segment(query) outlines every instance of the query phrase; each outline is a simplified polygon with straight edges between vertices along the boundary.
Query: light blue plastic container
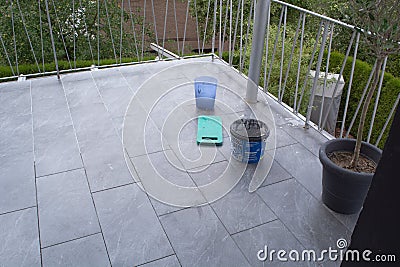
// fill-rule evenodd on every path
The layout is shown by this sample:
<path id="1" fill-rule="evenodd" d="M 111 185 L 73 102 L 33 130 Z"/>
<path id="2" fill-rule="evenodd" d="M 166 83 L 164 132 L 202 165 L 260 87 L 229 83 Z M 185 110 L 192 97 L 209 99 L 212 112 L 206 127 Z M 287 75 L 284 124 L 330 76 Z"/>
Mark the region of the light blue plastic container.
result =
<path id="1" fill-rule="evenodd" d="M 200 109 L 209 110 L 213 110 L 215 101 L 217 85 L 217 79 L 213 77 L 207 76 L 202 76 L 195 79 L 195 84 L 194 82 L 195 89 L 196 107 Z"/>

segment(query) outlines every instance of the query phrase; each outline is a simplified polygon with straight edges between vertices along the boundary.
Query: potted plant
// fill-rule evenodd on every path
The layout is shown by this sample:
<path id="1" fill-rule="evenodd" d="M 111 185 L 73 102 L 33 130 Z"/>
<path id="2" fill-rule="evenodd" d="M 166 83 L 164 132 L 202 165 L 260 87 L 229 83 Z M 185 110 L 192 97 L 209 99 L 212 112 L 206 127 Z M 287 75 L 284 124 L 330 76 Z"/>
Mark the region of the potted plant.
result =
<path id="1" fill-rule="evenodd" d="M 358 25 L 357 29 L 364 35 L 365 43 L 371 53 L 376 59 L 376 64 L 372 70 L 373 74 L 373 78 L 368 90 L 366 98 L 363 104 L 356 140 L 352 139 L 334 139 L 327 142 L 321 146 L 319 153 L 319 157 L 323 167 L 322 186 L 323 184 L 322 198 L 323 202 L 331 209 L 339 213 L 350 214 L 356 213 L 361 209 L 373 177 L 375 168 L 379 161 L 382 153 L 380 149 L 372 145 L 362 141 L 364 126 L 369 105 L 379 82 L 380 72 L 384 61 L 387 56 L 400 52 L 400 47 L 399 43 L 400 37 L 400 6 L 396 0 L 379 0 L 375 1 L 365 0 L 350 0 L 349 4 L 353 13 L 351 16 L 353 24 Z"/>

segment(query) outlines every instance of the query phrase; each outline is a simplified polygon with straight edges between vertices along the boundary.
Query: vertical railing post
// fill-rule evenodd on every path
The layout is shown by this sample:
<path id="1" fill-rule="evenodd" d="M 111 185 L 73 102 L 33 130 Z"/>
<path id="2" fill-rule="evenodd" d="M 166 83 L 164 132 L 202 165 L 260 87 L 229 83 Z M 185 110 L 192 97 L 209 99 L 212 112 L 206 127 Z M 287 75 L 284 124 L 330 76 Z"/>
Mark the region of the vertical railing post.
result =
<path id="1" fill-rule="evenodd" d="M 54 57 L 57 74 L 57 78 L 60 79 L 60 76 L 58 63 L 55 46 L 53 34 L 52 30 L 52 26 L 49 11 L 48 2 L 49 1 L 45 0 L 46 10 L 49 27 L 49 29 L 51 40 Z"/>
<path id="2" fill-rule="evenodd" d="M 212 58 L 214 61 L 215 45 L 216 30 L 217 14 L 217 0 L 215 0 L 214 3 L 214 8 L 213 25 L 213 29 L 212 46 Z"/>
<path id="3" fill-rule="evenodd" d="M 309 124 L 313 107 L 314 99 L 316 91 L 317 85 L 318 87 L 318 82 L 320 74 L 321 64 L 322 64 L 323 56 L 329 28 L 329 24 L 326 20 L 323 25 L 323 35 L 321 43 L 320 50 L 318 57 L 317 66 L 316 65 L 315 75 L 312 87 L 308 104 L 306 117 L 305 126 L 306 129 L 309 128 Z M 340 77 L 339 76 L 339 80 L 338 83 L 340 81 Z M 318 42 L 318 39 L 315 41 Z M 324 95 L 321 97 L 325 97 Z M 333 96 L 331 97 L 334 97 L 334 93 Z M 332 101 L 333 103 L 333 98 Z"/>
<path id="4" fill-rule="evenodd" d="M 15 76 L 14 69 L 13 70 L 12 64 L 10 59 L 6 48 L 2 38 L 2 34 L 0 31 L 0 41 L 2 45 L 2 47 L 4 51 L 4 53 L 9 64 L 10 68 L 11 71 L 13 76 Z"/>
<path id="5" fill-rule="evenodd" d="M 219 58 L 222 59 L 222 19 L 223 7 L 222 0 L 220 0 L 220 10 L 219 14 L 220 12 L 219 19 L 219 46 L 218 50 L 219 54 Z"/>
<path id="6" fill-rule="evenodd" d="M 386 56 L 384 60 L 383 66 L 381 70 L 381 75 L 376 96 L 375 101 L 373 112 L 371 119 L 370 126 L 367 139 L 367 142 L 370 143 L 370 140 L 373 128 L 376 115 L 379 101 L 381 93 L 385 71 L 387 63 L 388 56 Z"/>
<path id="7" fill-rule="evenodd" d="M 15 56 L 16 70 L 18 75 L 20 75 L 19 71 L 18 58 L 17 48 L 16 39 L 15 29 L 14 16 L 13 7 L 13 3 L 14 2 L 10 1 L 11 7 L 11 19 L 12 25 L 13 41 Z"/>
<path id="8" fill-rule="evenodd" d="M 350 99 L 351 89 L 352 86 L 354 73 L 357 56 L 358 49 L 360 38 L 360 33 L 358 32 L 357 34 L 354 52 L 353 57 L 351 70 L 350 75 L 349 84 L 347 92 L 346 100 L 344 109 L 342 123 L 340 133 L 340 139 L 341 137 L 342 139 L 345 126 L 346 119 L 347 113 L 348 108 Z"/>
<path id="9" fill-rule="evenodd" d="M 246 101 L 250 103 L 255 103 L 257 100 L 258 86 L 260 78 L 260 73 L 263 55 L 264 42 L 267 24 L 267 17 L 270 0 L 258 0 L 256 6 L 254 28 L 252 42 L 252 47 L 250 59 L 249 73 L 248 76 L 249 79 L 247 83 Z"/>

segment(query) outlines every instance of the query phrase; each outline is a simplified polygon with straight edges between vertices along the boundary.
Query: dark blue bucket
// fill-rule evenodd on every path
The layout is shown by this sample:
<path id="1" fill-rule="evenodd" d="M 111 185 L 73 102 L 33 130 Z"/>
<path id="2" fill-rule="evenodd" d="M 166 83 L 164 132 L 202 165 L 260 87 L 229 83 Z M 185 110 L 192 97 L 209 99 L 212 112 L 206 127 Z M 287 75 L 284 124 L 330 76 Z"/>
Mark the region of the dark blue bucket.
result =
<path id="1" fill-rule="evenodd" d="M 195 92 L 196 104 L 197 108 L 207 110 L 212 110 L 214 109 L 214 105 L 216 94 L 217 83 L 217 79 L 207 76 L 202 76 L 195 79 L 195 83 L 194 84 L 195 88 Z"/>
<path id="2" fill-rule="evenodd" d="M 257 163 L 263 157 L 265 149 L 266 141 L 269 135 L 269 130 L 267 126 L 264 122 L 254 119 L 239 119 L 232 123 L 230 127 L 232 153 L 232 157 L 237 160 L 244 163 Z"/>

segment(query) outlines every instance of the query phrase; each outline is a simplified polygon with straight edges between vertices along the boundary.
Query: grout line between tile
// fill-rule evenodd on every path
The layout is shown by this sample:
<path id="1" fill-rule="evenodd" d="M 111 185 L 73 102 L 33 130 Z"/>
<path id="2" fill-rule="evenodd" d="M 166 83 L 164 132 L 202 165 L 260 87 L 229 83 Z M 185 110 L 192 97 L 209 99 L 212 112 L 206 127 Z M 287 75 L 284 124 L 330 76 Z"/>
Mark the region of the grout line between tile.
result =
<path id="1" fill-rule="evenodd" d="M 99 218 L 98 213 L 94 199 L 93 194 L 91 191 L 90 185 L 87 174 L 86 170 L 84 167 L 84 171 L 87 184 L 92 201 L 93 207 L 95 211 L 97 220 L 100 230 L 107 255 L 108 261 L 109 259 L 110 266 L 112 266 L 111 258 L 110 257 L 106 243 L 103 232 L 101 224 Z M 81 158 L 82 162 L 83 162 L 82 154 L 81 156 L 80 154 Z"/>
<path id="2" fill-rule="evenodd" d="M 75 124 L 73 120 L 70 106 L 67 97 L 65 88 L 62 79 L 60 81 L 63 89 L 69 112 L 70 117 L 74 131 L 74 133 L 76 141 L 80 155 L 83 168 L 90 195 L 92 200 L 92 202 L 96 215 L 98 223 L 100 229 L 104 244 L 107 255 L 110 265 L 112 265 L 107 246 L 105 240 L 104 236 L 100 222 L 97 210 L 91 190 L 90 185 L 84 163 L 81 150 L 77 136 L 77 132 L 75 126 Z M 91 76 L 93 80 L 92 73 L 91 75 Z"/>
<path id="3" fill-rule="evenodd" d="M 159 260 L 161 260 L 172 256 L 176 256 L 176 254 L 172 254 L 159 258 L 152 260 L 149 261 L 141 264 L 137 265 L 137 267 L 146 265 L 147 264 L 155 262 Z"/>
<path id="4" fill-rule="evenodd" d="M 60 82 L 63 89 L 64 95 L 68 110 L 69 114 L 69 115 L 73 129 L 76 142 L 76 144 L 78 148 L 79 153 L 82 155 L 81 148 L 79 144 L 78 138 L 77 136 L 77 132 L 75 126 L 75 124 L 72 117 L 71 109 L 67 96 L 64 84 L 62 79 L 60 79 L 59 82 Z M 84 163 L 82 157 L 81 158 L 82 162 L 82 166 L 84 167 Z"/>
<path id="5" fill-rule="evenodd" d="M 163 225 L 162 224 L 160 219 L 159 216 L 158 216 L 153 204 L 150 199 L 146 191 L 145 194 L 149 202 L 153 209 L 153 211 L 163 231 L 173 251 L 176 256 L 179 263 L 182 267 L 182 263 L 181 263 L 179 258 L 174 247 L 173 246 Z"/>
<path id="6" fill-rule="evenodd" d="M 310 190 L 303 185 L 296 177 L 292 177 L 312 196 L 325 210 L 327 210 L 335 219 L 336 220 L 347 230 L 351 233 L 353 232 L 342 222 L 333 214 L 331 210 L 324 205 L 322 201 L 312 194 Z"/>
<path id="7" fill-rule="evenodd" d="M 214 164 L 225 162 L 225 161 L 229 163 L 229 159 L 226 159 L 221 152 L 218 151 L 218 154 L 219 152 L 222 156 L 222 159 L 220 160 L 214 161 L 210 163 L 206 164 L 191 168 L 187 169 L 185 167 L 187 173 L 193 173 L 193 170 L 205 167 L 206 166 L 210 166 Z"/>
<path id="8" fill-rule="evenodd" d="M 37 222 L 38 236 L 39 240 L 39 244 L 40 256 L 41 266 L 43 266 L 43 259 L 41 247 L 42 247 L 41 239 L 40 226 L 39 208 L 38 202 L 38 198 L 37 181 L 35 177 L 35 182 L 36 200 L 36 208 Z M 36 167 L 34 164 L 34 173 L 36 177 Z"/>
<path id="9" fill-rule="evenodd" d="M 279 165 L 282 169 L 290 175 L 290 177 L 288 177 L 282 180 L 274 182 L 269 184 L 263 185 L 262 184 L 259 188 L 265 187 L 271 185 L 284 181 L 294 178 L 294 176 L 285 168 L 274 158 L 273 160 L 275 164 Z"/>
<path id="10" fill-rule="evenodd" d="M 260 224 L 258 224 L 254 226 L 250 227 L 246 229 L 241 230 L 231 234 L 229 235 L 233 236 L 239 234 L 243 232 L 245 232 L 249 230 L 251 230 L 260 226 L 271 223 L 275 221 L 280 221 L 280 220 L 277 216 L 276 219 L 271 220 Z"/>
<path id="11" fill-rule="evenodd" d="M 153 154 L 167 151 L 172 150 L 171 148 L 168 148 L 164 150 L 150 152 L 146 152 L 146 153 L 133 156 L 130 156 L 128 151 L 125 148 L 125 150 L 127 154 L 130 159 L 139 157 Z"/>
<path id="12" fill-rule="evenodd" d="M 264 203 L 266 204 L 278 219 L 284 226 L 303 247 L 304 248 L 305 248 L 304 244 L 301 242 L 300 241 L 296 235 L 290 230 L 283 220 L 281 220 L 281 219 L 269 205 L 264 200 L 258 193 L 259 192 L 256 192 Z M 291 178 L 289 179 L 275 183 L 275 184 L 279 183 L 293 179 L 295 180 L 295 178 Z"/>
<path id="13" fill-rule="evenodd" d="M 158 215 L 156 216 L 161 217 L 167 215 L 168 215 L 178 212 L 188 209 L 193 208 L 200 207 L 198 206 L 195 206 L 191 207 L 182 207 L 182 208 L 177 210 L 169 211 L 165 213 Z M 208 203 L 204 205 L 202 206 L 205 206 L 209 205 Z"/>
<path id="14" fill-rule="evenodd" d="M 306 146 L 294 136 L 293 135 L 288 132 L 290 131 L 286 131 L 285 128 L 282 127 L 281 129 L 293 139 L 297 141 L 298 142 L 294 144 L 300 144 L 301 145 L 314 156 L 318 158 L 318 155 L 315 155 L 313 151 L 312 151 Z M 315 129 L 311 128 L 307 130 L 315 131 Z M 292 145 L 293 145 L 293 144 L 289 144 Z M 321 136 L 323 136 L 322 134 Z M 314 137 L 313 139 L 315 139 Z"/>
<path id="15" fill-rule="evenodd" d="M 43 266 L 43 259 L 41 247 L 42 246 L 41 242 L 40 225 L 39 211 L 38 200 L 37 179 L 36 181 L 36 167 L 35 148 L 34 133 L 33 112 L 33 104 L 32 87 L 32 83 L 33 82 L 29 81 L 30 92 L 31 112 L 31 121 L 32 139 L 32 143 L 33 163 L 34 176 L 35 190 L 36 212 L 37 220 L 37 226 L 39 246 L 40 260 L 40 265 Z"/>
<path id="16" fill-rule="evenodd" d="M 60 242 L 50 245 L 43 247 L 40 249 L 45 249 L 53 247 L 59 245 L 74 241 L 86 238 L 92 236 L 96 235 L 101 233 L 102 232 L 97 232 L 95 233 L 94 233 L 82 236 L 68 240 Z"/>
<path id="17" fill-rule="evenodd" d="M 14 210 L 10 211 L 5 211 L 7 212 L 0 213 L 0 216 L 6 215 L 12 213 L 26 210 L 31 208 L 35 208 L 38 206 L 34 205 L 36 206 L 31 206 L 27 207 Z"/>
<path id="18" fill-rule="evenodd" d="M 230 238 L 231 238 L 233 242 L 242 254 L 242 255 L 244 258 L 249 264 L 250 267 L 251 265 L 251 264 L 247 258 L 245 254 L 237 243 L 229 232 L 227 228 L 218 215 L 211 204 L 209 205 L 213 212 L 224 228 L 229 237 Z"/>
<path id="19" fill-rule="evenodd" d="M 129 183 L 120 185 L 108 188 L 102 189 L 95 191 L 91 191 L 92 194 L 100 193 L 106 191 L 119 188 L 122 187 L 124 187 L 130 185 L 136 184 L 136 182 L 131 182 Z"/>
<path id="20" fill-rule="evenodd" d="M 36 175 L 35 175 L 36 179 L 44 178 L 50 176 L 59 174 L 67 172 L 69 172 L 82 169 L 85 167 L 77 167 L 79 168 L 75 168 L 66 170 L 53 173 L 39 176 L 36 177 Z"/>
<path id="21" fill-rule="evenodd" d="M 119 134 L 118 131 L 112 122 L 112 115 L 109 108 L 104 101 L 103 97 L 97 84 L 92 72 L 90 72 L 90 75 L 92 79 L 93 83 L 95 86 L 98 94 L 100 98 L 101 102 L 106 110 L 108 116 L 110 120 L 112 127 L 119 138 Z"/>
<path id="22" fill-rule="evenodd" d="M 281 182 L 294 178 L 293 176 L 289 177 L 288 177 L 282 180 L 278 181 L 268 184 L 264 185 L 260 185 L 259 188 L 263 188 L 268 186 L 276 184 L 280 182 Z"/>
<path id="23" fill-rule="evenodd" d="M 289 228 L 284 222 L 284 221 L 280 219 L 280 218 L 270 207 L 264 200 L 260 195 L 261 200 L 268 206 L 275 215 L 282 223 L 287 229 L 296 239 L 305 249 L 306 246 L 298 238 Z M 288 181 L 289 180 L 294 179 L 301 187 L 307 191 L 307 193 L 311 195 L 319 204 L 323 206 L 323 204 L 317 199 L 315 197 L 309 190 L 294 177 L 293 178 L 277 182 L 275 184 Z M 332 214 L 331 214 L 334 218 L 337 221 L 347 230 L 351 233 L 347 227 L 339 220 Z M 326 211 L 330 213 L 328 210 Z M 323 207 L 323 208 L 327 209 L 324 207 Z"/>
<path id="24" fill-rule="evenodd" d="M 242 255 L 244 258 L 249 264 L 250 266 L 250 263 L 245 255 L 245 254 L 240 248 L 236 242 L 232 237 L 227 228 L 218 215 L 215 211 L 212 205 L 207 200 L 207 198 L 206 198 L 201 190 L 199 190 L 201 194 L 202 194 L 204 198 L 207 203 L 206 205 L 202 205 L 201 207 L 205 206 L 209 206 L 216 217 L 221 224 L 224 228 L 229 237 L 230 237 L 236 246 L 242 254 Z M 196 186 L 197 188 L 198 186 L 197 184 L 190 175 L 189 173 L 189 176 L 192 180 Z"/>

